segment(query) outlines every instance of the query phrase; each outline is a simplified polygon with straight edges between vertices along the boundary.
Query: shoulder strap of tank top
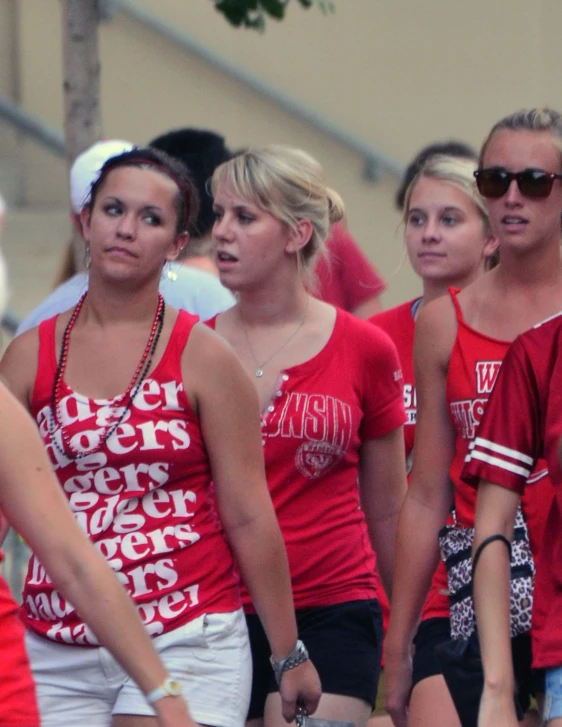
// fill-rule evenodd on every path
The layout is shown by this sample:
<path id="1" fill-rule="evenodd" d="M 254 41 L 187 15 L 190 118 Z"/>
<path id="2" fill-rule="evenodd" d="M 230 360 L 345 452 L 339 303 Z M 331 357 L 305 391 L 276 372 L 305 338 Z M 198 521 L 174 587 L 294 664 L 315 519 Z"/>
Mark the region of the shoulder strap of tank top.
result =
<path id="1" fill-rule="evenodd" d="M 463 320 L 463 316 L 461 308 L 457 296 L 460 291 L 458 288 L 450 287 L 449 292 L 453 305 L 454 305 L 457 321 L 462 322 Z"/>
<path id="2" fill-rule="evenodd" d="M 39 343 L 37 371 L 32 394 L 32 408 L 35 409 L 35 403 L 50 398 L 57 365 L 57 360 L 55 348 L 55 329 L 58 315 L 41 322 L 38 329 Z"/>
<path id="3" fill-rule="evenodd" d="M 182 309 L 179 309 L 178 316 L 171 333 L 170 338 L 162 359 L 160 366 L 180 366 L 181 358 L 184 349 L 191 332 L 195 324 L 199 322 L 198 316 L 193 315 Z"/>

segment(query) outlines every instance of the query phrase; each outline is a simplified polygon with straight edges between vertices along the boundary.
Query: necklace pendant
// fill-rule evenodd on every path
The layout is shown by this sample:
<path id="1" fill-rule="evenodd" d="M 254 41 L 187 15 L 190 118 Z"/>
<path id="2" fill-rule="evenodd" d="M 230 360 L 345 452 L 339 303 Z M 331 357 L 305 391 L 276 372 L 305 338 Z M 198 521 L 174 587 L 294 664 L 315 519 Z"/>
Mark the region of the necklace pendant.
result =
<path id="1" fill-rule="evenodd" d="M 263 376 L 264 373 L 262 369 L 261 368 L 257 368 L 255 372 L 255 376 L 259 378 Z"/>

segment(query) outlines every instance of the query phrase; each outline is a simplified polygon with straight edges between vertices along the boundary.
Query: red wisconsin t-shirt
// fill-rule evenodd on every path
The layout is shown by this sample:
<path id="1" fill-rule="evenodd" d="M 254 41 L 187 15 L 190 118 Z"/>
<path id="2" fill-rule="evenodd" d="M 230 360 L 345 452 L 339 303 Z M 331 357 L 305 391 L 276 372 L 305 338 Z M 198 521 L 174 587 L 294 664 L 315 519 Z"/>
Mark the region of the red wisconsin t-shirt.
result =
<path id="1" fill-rule="evenodd" d="M 516 339 L 506 356 L 462 476 L 465 481 L 473 485 L 483 479 L 523 494 L 538 461 L 546 459 L 554 488 L 554 496 L 544 535 L 544 543 L 536 572 L 533 618 L 533 662 L 535 667 L 558 667 L 562 664 L 562 471 L 556 448 L 562 435 L 562 313 L 525 333 Z"/>
<path id="2" fill-rule="evenodd" d="M 417 406 L 414 372 L 413 355 L 415 328 L 415 310 L 421 299 L 417 298 L 371 317 L 370 321 L 384 330 L 395 343 L 401 364 L 404 380 L 404 403 L 407 419 L 404 429 L 405 454 L 407 461 L 407 469 L 409 474 L 413 453 Z M 437 617 L 448 618 L 449 614 L 448 602 L 446 596 L 448 587 L 445 566 L 441 561 L 433 577 L 431 587 L 422 612 L 422 620 Z M 390 610 L 386 596 L 382 591 L 379 596 L 386 625 L 388 622 Z"/>
<path id="3" fill-rule="evenodd" d="M 332 228 L 330 236 L 326 243 L 328 256 L 319 256 L 315 266 L 315 273 L 317 281 L 317 287 L 316 294 L 318 298 L 352 313 L 361 304 L 373 297 L 381 294 L 386 289 L 386 284 L 372 264 L 362 251 L 349 231 L 341 224 L 337 222 Z"/>
<path id="4" fill-rule="evenodd" d="M 377 593 L 376 563 L 360 501 L 358 483 L 361 442 L 386 435 L 404 423 L 402 374 L 395 348 L 386 334 L 372 325 L 338 309 L 334 330 L 326 346 L 310 360 L 282 371 L 270 402 L 262 413 L 262 431 L 267 480 L 288 553 L 295 606 L 299 608 L 330 605 L 346 601 L 373 598 Z M 253 609 L 248 594 L 243 592 L 244 606 L 250 613 Z M 215 328 L 215 318 L 208 324 Z"/>
<path id="5" fill-rule="evenodd" d="M 197 318 L 180 310 L 162 358 L 135 395 L 125 418 L 102 446 L 78 460 L 68 459 L 51 442 L 54 436 L 65 452 L 61 429 L 65 429 L 65 440 L 81 451 L 89 452 L 121 412 L 119 398 L 112 400 L 85 398 L 63 383 L 58 426 L 52 429 L 51 395 L 57 363 L 54 337 L 56 317 L 43 322 L 39 328 L 40 343 L 38 369 L 32 400 L 32 411 L 58 480 L 81 527 L 115 571 L 118 578 L 130 594 L 149 633 L 153 636 L 176 629 L 203 613 L 234 611 L 241 606 L 233 559 L 215 512 L 211 489 L 211 472 L 199 422 L 184 389 L 181 368 L 182 353 Z M 39 560 L 33 555 L 26 578 L 22 616 L 26 625 L 38 634 L 55 641 L 83 645 L 97 645 L 96 638 L 73 608 L 55 589 Z"/>

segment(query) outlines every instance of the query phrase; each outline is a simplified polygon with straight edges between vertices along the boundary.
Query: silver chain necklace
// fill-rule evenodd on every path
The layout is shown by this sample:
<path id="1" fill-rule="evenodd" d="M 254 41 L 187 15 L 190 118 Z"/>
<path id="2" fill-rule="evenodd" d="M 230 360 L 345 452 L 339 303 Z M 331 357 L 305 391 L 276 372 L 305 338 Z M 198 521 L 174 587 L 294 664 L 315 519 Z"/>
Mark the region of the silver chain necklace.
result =
<path id="1" fill-rule="evenodd" d="M 255 355 L 251 344 L 249 338 L 246 326 L 243 321 L 239 310 L 239 323 L 244 334 L 248 350 L 256 367 L 254 374 L 257 378 L 261 378 L 264 374 L 263 368 L 288 345 L 296 336 L 303 326 L 307 318 L 309 297 L 307 295 L 307 302 L 305 311 L 295 330 L 290 335 L 275 351 L 260 364 Z"/>

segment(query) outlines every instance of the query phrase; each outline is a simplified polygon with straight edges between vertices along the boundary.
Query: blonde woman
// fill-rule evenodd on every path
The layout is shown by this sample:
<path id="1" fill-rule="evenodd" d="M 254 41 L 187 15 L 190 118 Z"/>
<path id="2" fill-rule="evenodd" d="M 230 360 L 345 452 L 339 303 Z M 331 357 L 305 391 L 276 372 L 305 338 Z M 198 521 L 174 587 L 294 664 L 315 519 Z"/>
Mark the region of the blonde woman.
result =
<path id="1" fill-rule="evenodd" d="M 305 152 L 277 145 L 245 152 L 216 169 L 212 182 L 216 220 L 213 232 L 220 280 L 237 295 L 238 305 L 209 322 L 234 348 L 260 399 L 262 440 L 267 480 L 288 552 L 299 633 L 318 669 L 324 689 L 317 716 L 352 721 L 356 727 L 365 725 L 375 700 L 380 665 L 382 630 L 380 609 L 376 597 L 375 553 L 384 586 L 390 588 L 397 512 L 406 489 L 402 437 L 403 411 L 402 378 L 396 352 L 387 336 L 373 326 L 314 298 L 309 291 L 309 271 L 327 236 L 331 224 L 344 215 L 340 196 L 326 187 L 321 166 Z M 252 600 L 247 593 L 243 596 L 255 665 L 249 720 L 272 727 L 280 725 L 278 688 Z"/>
<path id="2" fill-rule="evenodd" d="M 484 200 L 477 191 L 474 176 L 476 162 L 463 158 L 435 155 L 426 162 L 413 178 L 405 193 L 404 206 L 404 235 L 406 249 L 411 266 L 422 281 L 422 295 L 369 319 L 387 332 L 397 347 L 404 376 L 404 400 L 407 416 L 404 432 L 405 456 L 410 470 L 413 454 L 417 402 L 413 360 L 414 336 L 417 317 L 434 300 L 446 294 L 450 286 L 460 290 L 480 277 L 493 264 L 498 244 L 492 233 Z M 458 718 L 443 679 L 434 649 L 436 645 L 450 638 L 449 606 L 445 568 L 441 562 L 433 578 L 432 587 L 424 606 L 414 642 L 412 689 L 409 706 L 411 723 L 434 719 L 435 701 L 439 702 L 441 719 L 453 726 Z M 383 599 L 383 614 L 388 618 L 388 604 Z M 374 720 L 372 727 L 384 723 Z"/>
<path id="3" fill-rule="evenodd" d="M 560 254 L 560 219 L 562 207 L 561 161 L 562 115 L 550 109 L 534 109 L 510 115 L 494 126 L 482 148 L 476 179 L 480 194 L 485 198 L 492 231 L 498 240 L 501 260 L 498 266 L 461 291 L 439 298 L 421 312 L 416 325 L 415 366 L 418 407 L 413 469 L 400 519 L 392 609 L 386 644 L 386 670 L 388 690 L 387 704 L 397 727 L 408 724 L 407 704 L 411 682 L 411 644 L 438 558 L 437 534 L 445 522 L 454 498 L 459 527 L 473 528 L 476 492 L 461 481 L 461 471 L 504 357 L 513 338 L 562 308 L 562 264 Z M 544 465 L 539 464 L 523 504 L 535 557 L 539 559 L 545 519 L 553 494 Z M 531 685 L 528 633 L 513 639 L 521 698 L 527 700 Z M 440 713 L 432 712 L 422 724 L 438 726 Z"/>

